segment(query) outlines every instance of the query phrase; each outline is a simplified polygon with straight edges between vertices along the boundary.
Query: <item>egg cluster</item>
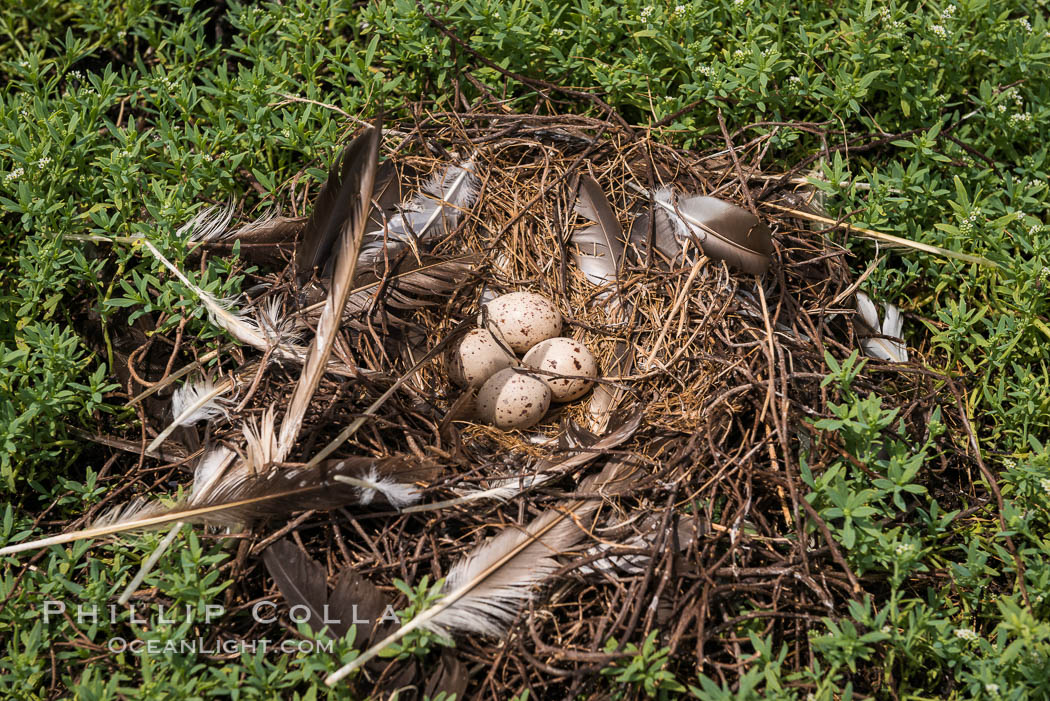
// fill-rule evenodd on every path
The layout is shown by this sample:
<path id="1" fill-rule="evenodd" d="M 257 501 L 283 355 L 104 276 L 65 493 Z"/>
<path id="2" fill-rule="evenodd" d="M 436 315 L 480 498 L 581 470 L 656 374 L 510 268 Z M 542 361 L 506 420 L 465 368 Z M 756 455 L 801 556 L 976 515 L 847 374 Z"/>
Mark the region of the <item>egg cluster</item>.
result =
<path id="1" fill-rule="evenodd" d="M 571 338 L 561 337 L 562 317 L 556 306 L 544 296 L 528 292 L 516 292 L 501 296 L 483 305 L 478 318 L 479 328 L 469 331 L 446 355 L 446 366 L 449 377 L 456 384 L 469 390 L 477 390 L 476 411 L 479 419 L 502 429 L 528 428 L 542 419 L 552 402 L 570 402 L 582 396 L 589 390 L 598 373 L 596 358 L 585 345 Z"/>

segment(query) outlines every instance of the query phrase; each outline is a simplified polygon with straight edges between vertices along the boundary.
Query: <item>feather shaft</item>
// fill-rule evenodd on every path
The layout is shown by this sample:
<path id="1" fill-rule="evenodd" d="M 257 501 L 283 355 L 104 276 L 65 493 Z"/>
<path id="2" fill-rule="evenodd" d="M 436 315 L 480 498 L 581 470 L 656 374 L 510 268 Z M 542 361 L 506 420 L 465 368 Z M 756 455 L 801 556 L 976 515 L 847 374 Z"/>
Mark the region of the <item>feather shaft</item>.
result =
<path id="1" fill-rule="evenodd" d="M 788 213 L 803 219 L 818 222 L 833 227 L 838 227 L 861 234 L 869 238 L 893 245 L 921 251 L 974 264 L 1002 269 L 1001 265 L 989 259 L 936 246 L 857 226 L 841 221 L 770 202 L 763 202 L 762 204 Z"/>
<path id="2" fill-rule="evenodd" d="M 174 541 L 185 524 L 184 522 L 176 522 L 164 539 L 154 550 L 142 565 L 139 570 L 118 599 L 117 603 L 122 606 L 126 604 L 159 560 Z"/>

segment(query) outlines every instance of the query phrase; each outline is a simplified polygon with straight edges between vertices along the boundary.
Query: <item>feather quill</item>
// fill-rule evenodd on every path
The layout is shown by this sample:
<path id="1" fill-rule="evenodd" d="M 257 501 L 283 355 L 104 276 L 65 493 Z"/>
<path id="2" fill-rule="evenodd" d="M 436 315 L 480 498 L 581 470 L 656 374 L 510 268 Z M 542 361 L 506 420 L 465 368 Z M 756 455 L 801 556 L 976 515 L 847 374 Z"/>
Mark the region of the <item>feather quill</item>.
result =
<path id="1" fill-rule="evenodd" d="M 337 244 L 336 261 L 330 291 L 299 379 L 289 403 L 277 441 L 277 460 L 283 460 L 289 453 L 298 436 L 307 408 L 328 365 L 328 360 L 338 332 L 344 308 L 350 293 L 369 210 L 378 160 L 381 131 L 378 122 L 352 141 L 344 150 L 339 160 L 342 167 L 337 171 L 333 165 L 333 173 L 339 173 L 340 181 L 337 188 L 344 200 L 323 210 L 320 203 L 311 218 L 307 231 L 327 231 L 336 225 L 340 230 Z M 335 190 L 336 183 L 329 181 L 325 189 Z M 337 216 L 338 222 L 326 220 Z"/>
<path id="2" fill-rule="evenodd" d="M 897 306 L 889 303 L 884 304 L 884 320 L 880 323 L 877 308 L 868 295 L 859 291 L 856 296 L 856 305 L 858 314 L 855 318 L 862 350 L 870 357 L 893 363 L 907 363 L 909 358 L 907 348 L 902 339 L 903 319 Z"/>
<path id="3" fill-rule="evenodd" d="M 761 275 L 768 269 L 773 251 L 770 231 L 757 217 L 742 208 L 719 199 L 705 196 L 680 196 L 670 187 L 664 187 L 653 193 L 654 202 L 666 212 L 675 228 L 675 236 L 684 250 L 688 242 L 696 241 L 706 256 L 726 263 L 746 272 Z"/>
<path id="4" fill-rule="evenodd" d="M 379 130 L 377 125 L 357 137 L 344 148 L 331 167 L 327 178 L 315 203 L 314 209 L 305 227 L 302 239 L 296 250 L 294 261 L 297 279 L 300 285 L 306 282 L 317 267 L 327 259 L 338 240 L 345 238 L 346 221 L 359 219 L 361 212 L 368 212 L 374 182 L 379 140 Z M 362 185 L 367 179 L 368 191 L 362 199 Z"/>
<path id="5" fill-rule="evenodd" d="M 406 247 L 417 243 L 424 243 L 454 228 L 458 222 L 461 213 L 472 206 L 478 194 L 478 180 L 473 171 L 475 167 L 473 158 L 455 166 L 449 166 L 441 174 L 434 177 L 424 186 L 421 193 L 401 204 L 398 211 L 378 229 L 365 234 L 359 257 L 361 267 L 378 265 L 383 259 L 395 256 Z"/>

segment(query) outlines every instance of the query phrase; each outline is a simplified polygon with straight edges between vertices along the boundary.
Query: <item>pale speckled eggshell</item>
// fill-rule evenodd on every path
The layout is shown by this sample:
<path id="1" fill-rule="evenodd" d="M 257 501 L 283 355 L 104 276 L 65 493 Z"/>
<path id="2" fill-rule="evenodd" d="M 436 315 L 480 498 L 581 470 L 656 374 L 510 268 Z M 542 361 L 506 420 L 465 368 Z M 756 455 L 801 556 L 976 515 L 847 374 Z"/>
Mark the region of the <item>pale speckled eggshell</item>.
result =
<path id="1" fill-rule="evenodd" d="M 523 353 L 541 341 L 558 336 L 562 327 L 562 316 L 556 306 L 549 300 L 541 295 L 529 292 L 515 292 L 500 296 L 484 305 L 487 311 L 489 326 L 515 353 Z M 482 322 L 484 315 L 479 315 L 479 326 Z"/>
<path id="2" fill-rule="evenodd" d="M 478 393 L 476 404 L 477 416 L 483 421 L 502 429 L 527 428 L 537 423 L 546 413 L 551 401 L 551 391 L 547 384 L 537 377 L 508 368 L 496 373 L 484 383 Z"/>
<path id="3" fill-rule="evenodd" d="M 498 371 L 516 365 L 516 359 L 507 353 L 493 337 L 491 333 L 484 329 L 475 329 L 468 332 L 446 355 L 446 367 L 450 380 L 461 387 L 478 387 Z"/>
<path id="4" fill-rule="evenodd" d="M 554 402 L 566 402 L 575 400 L 587 392 L 598 372 L 597 361 L 589 349 L 582 343 L 571 338 L 557 337 L 540 342 L 525 355 L 523 362 L 527 367 L 567 376 L 563 378 L 541 376 L 551 389 Z"/>

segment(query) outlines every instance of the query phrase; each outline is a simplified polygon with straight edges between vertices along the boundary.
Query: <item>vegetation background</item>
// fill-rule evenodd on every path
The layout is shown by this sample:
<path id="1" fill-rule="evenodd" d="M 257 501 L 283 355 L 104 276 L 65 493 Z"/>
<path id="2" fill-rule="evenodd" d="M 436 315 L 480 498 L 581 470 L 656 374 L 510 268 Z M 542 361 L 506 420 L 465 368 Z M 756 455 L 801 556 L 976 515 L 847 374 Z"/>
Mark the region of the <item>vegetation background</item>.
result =
<path id="1" fill-rule="evenodd" d="M 243 198 L 247 207 L 286 202 L 295 177 L 319 180 L 351 119 L 385 110 L 391 120 L 421 104 L 437 110 L 496 95 L 511 109 L 602 114 L 596 95 L 633 126 L 659 125 L 660 138 L 688 147 L 707 148 L 722 140 L 716 114 L 751 137 L 775 131 L 765 163 L 785 170 L 806 160 L 831 212 L 861 226 L 994 259 L 1000 270 L 850 241 L 857 274 L 875 265 L 866 287 L 905 310 L 905 334 L 921 363 L 963 379 L 984 458 L 997 477 L 1001 508 L 978 471 L 958 489 L 969 508 L 946 512 L 916 479 L 936 458 L 893 438 L 894 412 L 855 394 L 823 426 L 843 433 L 854 459 L 878 466 L 877 478 L 844 464 L 808 478 L 810 501 L 833 528 L 855 572 L 890 572 L 882 597 L 830 613 L 823 630 L 813 631 L 813 660 L 802 674 L 781 669 L 781 650 L 755 634 L 744 648 L 751 670 L 731 687 L 668 663 L 656 639 L 633 641 L 635 657 L 594 680 L 596 695 L 695 695 L 704 699 L 852 698 L 854 684 L 881 698 L 1050 698 L 1050 459 L 1045 444 L 1050 434 L 1050 241 L 1047 222 L 1050 27 L 1046 1 L 812 2 L 716 0 L 702 2 L 490 1 L 352 3 L 332 0 L 155 2 L 140 0 L 4 0 L 0 21 L 0 545 L 39 534 L 78 515 L 123 482 L 74 431 L 134 424 L 109 382 L 112 354 L 92 351 L 73 327 L 85 313 L 107 330 L 121 312 L 192 316 L 186 333 L 217 336 L 179 286 L 127 242 L 108 247 L 119 273 L 107 276 L 80 236 L 149 236 L 179 260 L 183 250 L 175 231 L 205 204 Z M 122 589 L 159 535 L 145 533 L 107 546 L 82 543 L 3 563 L 0 580 L 0 694 L 6 697 L 314 698 L 345 693 L 317 687 L 319 676 L 336 665 L 329 655 L 251 656 L 221 664 L 195 655 L 106 655 L 93 650 L 125 625 L 41 619 L 46 598 L 106 603 Z M 175 605 L 203 608 L 227 586 L 215 567 L 228 556 L 217 543 L 186 534 L 146 582 Z M 213 257 L 203 275 L 214 293 L 233 295 L 241 282 Z M 176 626 L 156 625 L 146 635 L 163 639 L 181 634 Z M 848 389 L 849 368 L 829 368 L 832 379 Z"/>

